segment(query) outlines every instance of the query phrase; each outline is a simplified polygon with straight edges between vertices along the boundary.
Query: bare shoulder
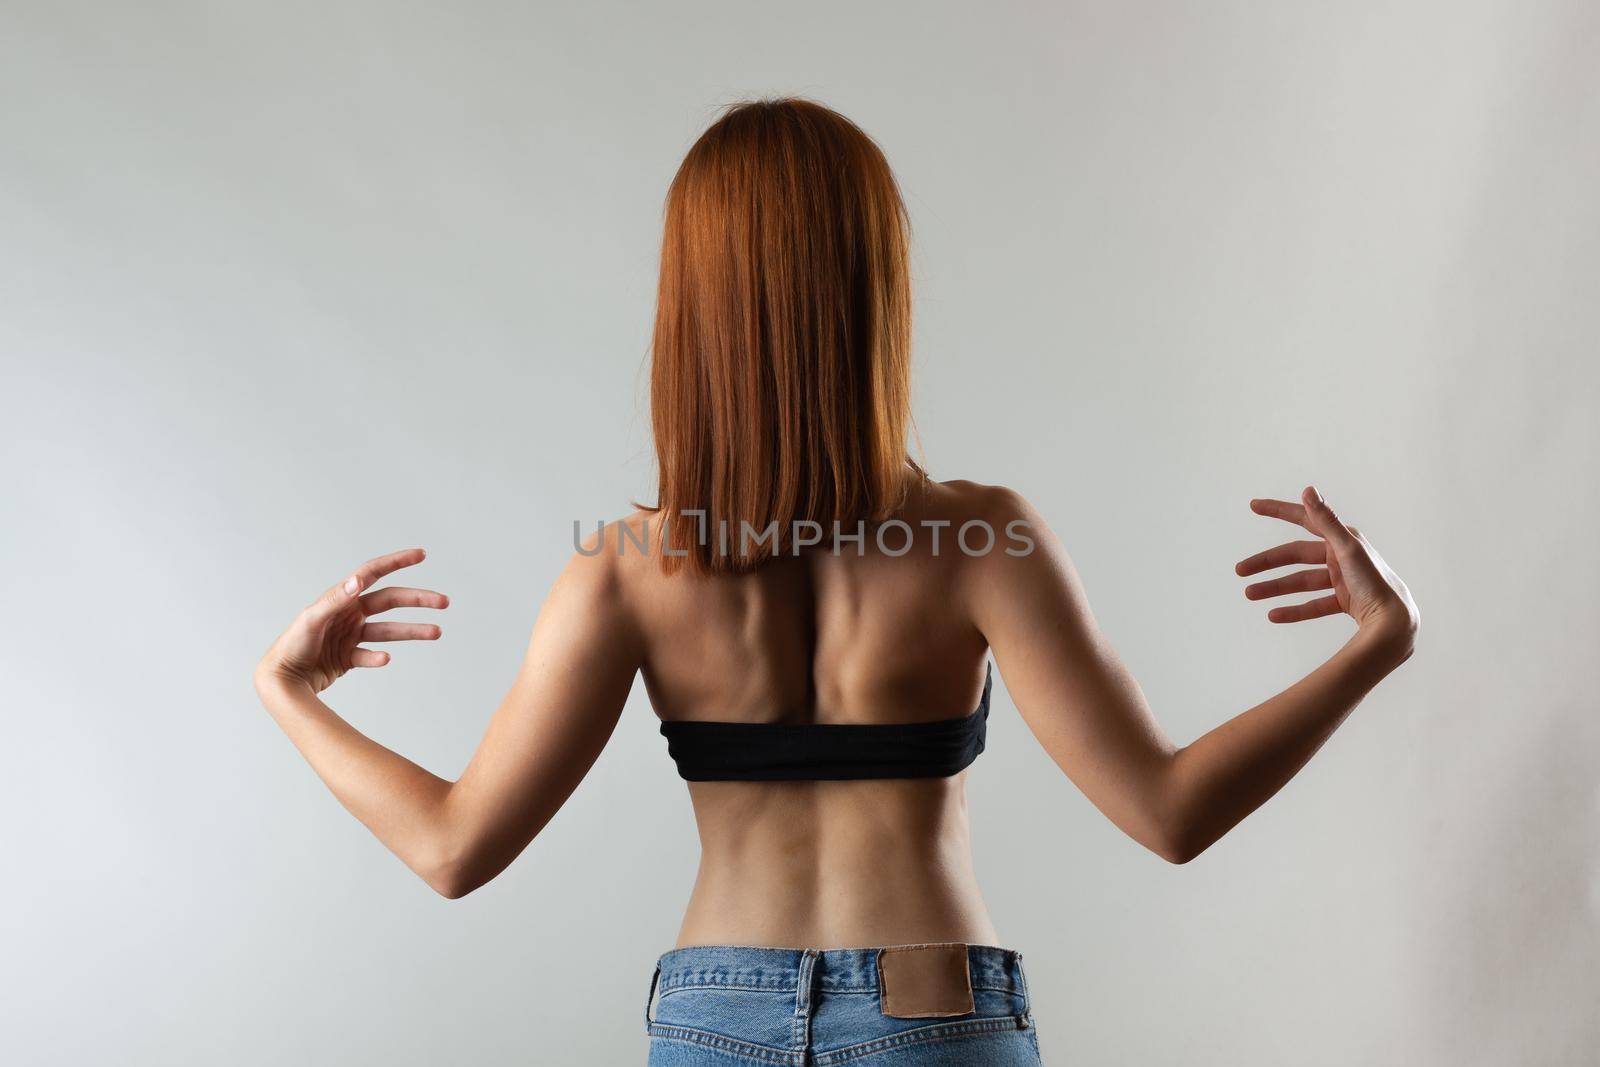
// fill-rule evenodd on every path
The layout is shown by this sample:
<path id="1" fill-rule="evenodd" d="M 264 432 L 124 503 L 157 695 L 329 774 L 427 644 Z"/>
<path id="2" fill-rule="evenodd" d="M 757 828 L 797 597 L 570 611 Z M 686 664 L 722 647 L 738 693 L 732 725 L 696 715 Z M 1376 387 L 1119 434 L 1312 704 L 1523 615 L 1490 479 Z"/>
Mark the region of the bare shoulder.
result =
<path id="1" fill-rule="evenodd" d="M 957 526 L 973 522 L 986 524 L 1002 535 L 1008 527 L 1017 528 L 1042 525 L 1043 519 L 1022 494 L 1010 487 L 961 479 L 929 481 L 922 497 L 922 507 L 930 519 L 948 521 Z"/>
<path id="2" fill-rule="evenodd" d="M 568 568 L 589 576 L 590 580 L 606 583 L 623 583 L 633 578 L 637 565 L 653 555 L 658 546 L 654 542 L 657 532 L 657 513 L 642 509 L 636 509 L 620 518 L 601 521 L 578 540 Z"/>
<path id="3" fill-rule="evenodd" d="M 638 666 L 641 646 L 637 619 L 628 594 L 628 574 L 616 552 L 621 522 L 603 524 L 578 541 L 537 612 L 524 671 L 528 676 L 546 678 L 569 673 L 577 664 L 614 682 Z"/>
<path id="4" fill-rule="evenodd" d="M 926 496 L 928 513 L 949 522 L 958 533 L 963 525 L 977 523 L 984 528 L 956 541 L 963 584 L 973 604 L 998 604 L 1061 581 L 1072 583 L 1071 563 L 1062 544 L 1039 511 L 1020 491 L 1008 486 L 959 479 L 930 483 Z"/>
<path id="5" fill-rule="evenodd" d="M 626 615 L 639 586 L 650 579 L 654 552 L 655 514 L 641 509 L 615 520 L 602 522 L 578 543 L 561 574 L 552 595 L 583 604 L 588 610 L 604 612 L 613 618 Z"/>

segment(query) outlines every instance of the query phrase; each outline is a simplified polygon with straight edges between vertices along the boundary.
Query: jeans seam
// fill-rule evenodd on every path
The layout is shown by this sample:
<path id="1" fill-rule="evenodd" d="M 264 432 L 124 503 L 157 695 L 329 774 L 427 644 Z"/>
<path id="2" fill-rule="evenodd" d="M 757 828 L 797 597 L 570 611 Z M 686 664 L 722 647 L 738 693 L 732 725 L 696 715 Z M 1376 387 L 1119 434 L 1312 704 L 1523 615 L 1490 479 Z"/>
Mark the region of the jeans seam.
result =
<path id="1" fill-rule="evenodd" d="M 667 987 L 697 986 L 730 984 L 744 988 L 757 988 L 778 991 L 791 991 L 794 987 L 794 978 L 752 976 L 735 973 L 691 973 L 662 969 L 662 984 Z"/>
<path id="2" fill-rule="evenodd" d="M 658 985 L 658 995 L 664 997 L 674 993 L 693 990 L 710 989 L 784 994 L 794 992 L 792 987 L 755 986 L 727 983 L 703 983 L 685 983 L 674 985 Z"/>
<path id="3" fill-rule="evenodd" d="M 813 1063 L 820 1067 L 843 1063 L 885 1050 L 949 1038 L 962 1037 L 1029 1029 L 1018 1015 L 970 1021 L 936 1024 L 909 1030 L 823 1053 L 814 1053 Z"/>
<path id="4" fill-rule="evenodd" d="M 646 1029 L 649 1037 L 659 1040 L 674 1040 L 686 1043 L 706 1046 L 779 1064 L 793 1064 L 799 1062 L 795 1053 L 763 1045 L 754 1044 L 711 1032 L 672 1024 L 653 1023 Z"/>

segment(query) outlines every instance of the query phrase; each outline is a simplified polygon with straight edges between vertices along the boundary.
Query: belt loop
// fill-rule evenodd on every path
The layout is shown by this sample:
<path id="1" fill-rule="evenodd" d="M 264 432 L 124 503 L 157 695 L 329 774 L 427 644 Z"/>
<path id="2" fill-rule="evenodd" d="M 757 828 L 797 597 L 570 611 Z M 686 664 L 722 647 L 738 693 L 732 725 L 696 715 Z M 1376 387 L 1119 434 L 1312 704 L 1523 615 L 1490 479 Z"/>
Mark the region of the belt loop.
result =
<path id="1" fill-rule="evenodd" d="M 817 967 L 820 951 L 812 949 L 807 949 L 802 952 L 797 979 L 796 1006 L 792 1034 L 793 1042 L 797 1051 L 809 1051 L 810 1043 L 811 1021 L 814 1007 Z"/>
<path id="2" fill-rule="evenodd" d="M 1022 960 L 1022 954 L 1014 951 L 1013 955 L 1018 986 L 1023 1000 L 1023 1017 L 1031 1023 L 1032 1017 L 1030 996 Z"/>
<path id="3" fill-rule="evenodd" d="M 654 970 L 651 981 L 644 1014 L 647 1028 L 653 1023 L 652 1013 L 661 969 L 659 961 Z"/>

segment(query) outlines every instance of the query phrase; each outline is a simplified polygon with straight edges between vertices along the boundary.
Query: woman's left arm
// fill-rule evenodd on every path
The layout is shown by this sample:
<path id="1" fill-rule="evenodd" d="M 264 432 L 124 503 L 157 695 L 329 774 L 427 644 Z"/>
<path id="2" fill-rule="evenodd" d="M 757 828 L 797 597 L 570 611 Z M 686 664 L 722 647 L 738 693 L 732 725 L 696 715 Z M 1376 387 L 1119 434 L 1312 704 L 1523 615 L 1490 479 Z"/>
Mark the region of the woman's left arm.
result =
<path id="1" fill-rule="evenodd" d="M 360 647 L 361 642 L 436 639 L 441 631 L 435 624 L 370 621 L 371 617 L 398 607 L 446 608 L 448 599 L 435 591 L 400 587 L 372 588 L 384 576 L 423 561 L 423 550 L 411 549 L 370 560 L 303 610 L 257 665 L 254 682 L 262 703 L 339 801 L 438 893 L 455 899 L 488 882 L 510 864 L 551 818 L 585 776 L 613 732 L 640 661 L 639 642 L 625 610 L 609 553 L 574 557 L 558 579 L 539 614 L 522 668 L 461 778 L 454 782 L 438 777 L 360 733 L 317 696 L 351 667 L 381 667 L 389 661 L 388 653 Z"/>

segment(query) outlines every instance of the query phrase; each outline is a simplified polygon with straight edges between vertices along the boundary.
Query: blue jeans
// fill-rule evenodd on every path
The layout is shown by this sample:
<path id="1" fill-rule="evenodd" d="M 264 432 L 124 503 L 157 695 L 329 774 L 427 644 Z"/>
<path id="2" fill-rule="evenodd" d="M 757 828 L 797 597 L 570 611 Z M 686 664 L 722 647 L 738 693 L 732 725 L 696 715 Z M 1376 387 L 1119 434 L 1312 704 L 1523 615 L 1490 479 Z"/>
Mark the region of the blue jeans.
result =
<path id="1" fill-rule="evenodd" d="M 649 1067 L 755 1067 L 759 1065 L 904 1067 L 1039 1067 L 1038 1044 L 1019 953 L 987 946 L 966 947 L 972 1011 L 940 1018 L 902 1018 L 884 1014 L 878 949 L 808 950 L 717 946 L 675 949 L 660 957 L 645 1014 L 650 1043 Z"/>

